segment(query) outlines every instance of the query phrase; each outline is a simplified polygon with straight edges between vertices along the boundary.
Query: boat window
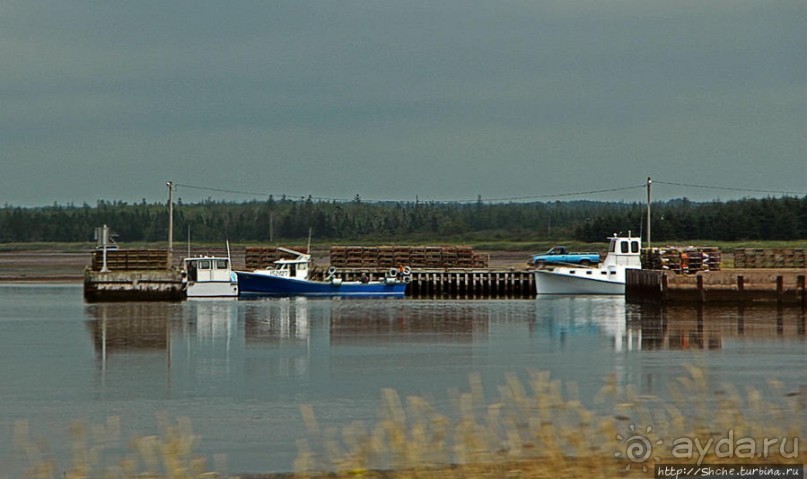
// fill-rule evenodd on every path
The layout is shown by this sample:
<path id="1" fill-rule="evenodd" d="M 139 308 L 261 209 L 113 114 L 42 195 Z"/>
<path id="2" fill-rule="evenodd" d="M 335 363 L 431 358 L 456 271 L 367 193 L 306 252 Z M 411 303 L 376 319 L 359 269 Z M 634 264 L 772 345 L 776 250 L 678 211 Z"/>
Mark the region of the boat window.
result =
<path id="1" fill-rule="evenodd" d="M 632 241 L 631 244 L 631 252 L 634 253 L 638 253 L 639 251 L 639 242 L 637 241 Z"/>
<path id="2" fill-rule="evenodd" d="M 572 274 L 576 274 L 576 271 L 574 270 L 570 270 L 569 273 Z"/>
<path id="3" fill-rule="evenodd" d="M 616 248 L 616 242 L 615 240 L 611 240 L 609 246 L 609 252 L 615 252 Z"/>
<path id="4" fill-rule="evenodd" d="M 621 251 L 622 253 L 626 253 L 630 252 L 628 250 L 629 246 L 627 241 L 622 241 L 621 244 Z"/>
<path id="5" fill-rule="evenodd" d="M 216 268 L 219 269 L 227 269 L 228 267 L 228 260 L 224 259 L 218 259 L 220 260 L 216 260 Z"/>
<path id="6" fill-rule="evenodd" d="M 585 272 L 587 273 L 585 274 L 591 275 L 594 273 L 590 270 L 589 270 Z"/>
<path id="7" fill-rule="evenodd" d="M 211 262 L 208 260 L 203 260 L 198 262 L 198 268 L 201 269 L 211 269 Z"/>

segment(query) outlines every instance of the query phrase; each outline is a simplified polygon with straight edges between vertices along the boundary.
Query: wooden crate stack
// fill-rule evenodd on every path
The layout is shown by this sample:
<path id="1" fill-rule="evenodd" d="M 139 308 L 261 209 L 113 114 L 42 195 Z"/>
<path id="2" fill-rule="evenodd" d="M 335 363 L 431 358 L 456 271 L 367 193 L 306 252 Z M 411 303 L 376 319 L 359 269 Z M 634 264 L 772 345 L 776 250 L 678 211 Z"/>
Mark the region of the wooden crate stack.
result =
<path id="1" fill-rule="evenodd" d="M 288 259 L 293 259 L 297 256 L 280 250 L 276 247 L 268 247 L 254 246 L 245 248 L 244 257 L 245 269 L 249 271 L 268 268 L 274 266 L 274 262 L 281 258 Z M 297 251 L 304 252 L 308 249 L 304 246 L 291 246 L 285 248 Z"/>
<path id="2" fill-rule="evenodd" d="M 487 268 L 489 264 L 489 255 L 474 253 L 470 246 L 387 246 L 373 247 L 351 246 L 332 246 L 330 253 L 330 265 L 340 268 L 382 268 L 397 267 L 401 265 L 424 269 L 435 268 Z"/>
<path id="3" fill-rule="evenodd" d="M 111 271 L 132 270 L 161 270 L 168 269 L 168 251 L 161 249 L 125 249 L 119 250 L 107 251 L 107 258 L 106 259 L 107 269 Z M 99 272 L 103 266 L 103 251 L 96 251 L 92 259 L 92 269 Z"/>
<path id="4" fill-rule="evenodd" d="M 700 249 L 704 256 L 704 261 L 708 270 L 714 271 L 718 271 L 721 269 L 722 259 L 722 254 L 718 247 L 701 247 Z"/>
<path id="5" fill-rule="evenodd" d="M 647 269 L 661 269 L 674 271 L 681 274 L 694 273 L 707 270 L 716 271 L 720 270 L 722 258 L 719 248 L 713 247 L 667 247 L 653 249 L 650 254 L 643 257 L 643 267 Z"/>
<path id="6" fill-rule="evenodd" d="M 473 253 L 472 259 L 472 263 L 474 268 L 489 268 L 490 258 L 489 254 L 477 253 Z"/>
<path id="7" fill-rule="evenodd" d="M 772 248 L 768 249 L 756 248 L 739 248 L 734 250 L 735 268 L 803 268 L 807 266 L 807 259 L 804 248 Z"/>

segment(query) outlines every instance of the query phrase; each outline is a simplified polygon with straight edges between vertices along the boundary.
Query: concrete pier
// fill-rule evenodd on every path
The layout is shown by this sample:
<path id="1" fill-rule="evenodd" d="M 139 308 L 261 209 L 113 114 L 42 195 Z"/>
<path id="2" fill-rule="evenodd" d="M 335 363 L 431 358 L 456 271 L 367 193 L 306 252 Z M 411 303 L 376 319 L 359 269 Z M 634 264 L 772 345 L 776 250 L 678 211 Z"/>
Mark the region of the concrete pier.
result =
<path id="1" fill-rule="evenodd" d="M 175 301 L 184 299 L 184 291 L 179 271 L 171 270 L 154 270 L 150 271 L 115 271 L 105 272 L 89 271 L 85 272 L 84 289 L 84 297 L 87 302 L 110 301 Z"/>

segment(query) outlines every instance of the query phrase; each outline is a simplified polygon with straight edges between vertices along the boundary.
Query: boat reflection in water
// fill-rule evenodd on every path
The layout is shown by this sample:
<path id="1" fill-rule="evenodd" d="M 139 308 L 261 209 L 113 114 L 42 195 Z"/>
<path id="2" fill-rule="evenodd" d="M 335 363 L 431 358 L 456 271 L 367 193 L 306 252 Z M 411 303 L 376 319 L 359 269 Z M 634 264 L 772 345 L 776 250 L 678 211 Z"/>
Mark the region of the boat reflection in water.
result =
<path id="1" fill-rule="evenodd" d="M 256 307 L 246 308 L 244 312 L 245 328 L 245 338 L 247 344 L 277 344 L 281 343 L 298 344 L 307 344 L 310 335 L 308 305 L 308 299 L 304 297 L 293 297 L 291 298 L 281 298 L 265 301 L 249 302 L 245 304 Z"/>
<path id="2" fill-rule="evenodd" d="M 531 326 L 532 334 L 546 333 L 562 342 L 572 336 L 601 336 L 613 339 L 614 351 L 653 350 L 722 350 L 725 340 L 736 339 L 792 338 L 805 336 L 805 312 L 803 308 L 762 305 L 706 305 L 702 304 L 665 306 L 642 304 L 626 304 L 624 299 L 595 296 L 570 296 L 537 299 L 536 320 Z"/>
<path id="3" fill-rule="evenodd" d="M 559 340 L 562 345 L 571 337 L 582 336 L 604 337 L 612 342 L 612 347 L 616 351 L 641 349 L 641 332 L 626 327 L 626 305 L 624 297 L 593 295 L 588 296 L 550 296 L 540 297 L 537 301 L 536 320 L 530 329 L 538 328 Z"/>

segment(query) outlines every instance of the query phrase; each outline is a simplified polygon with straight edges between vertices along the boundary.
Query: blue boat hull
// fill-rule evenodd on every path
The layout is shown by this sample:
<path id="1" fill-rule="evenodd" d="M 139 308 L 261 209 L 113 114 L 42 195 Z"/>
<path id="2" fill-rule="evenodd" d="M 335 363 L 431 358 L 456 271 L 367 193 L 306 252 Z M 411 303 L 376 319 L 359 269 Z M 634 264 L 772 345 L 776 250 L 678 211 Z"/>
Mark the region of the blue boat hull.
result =
<path id="1" fill-rule="evenodd" d="M 238 279 L 239 294 L 243 296 L 257 295 L 264 296 L 311 296 L 334 297 L 340 296 L 361 297 L 405 297 L 406 284 L 399 282 L 389 284 L 382 282 L 349 282 L 335 283 L 323 281 L 316 281 L 302 280 L 244 272 L 236 272 Z"/>

